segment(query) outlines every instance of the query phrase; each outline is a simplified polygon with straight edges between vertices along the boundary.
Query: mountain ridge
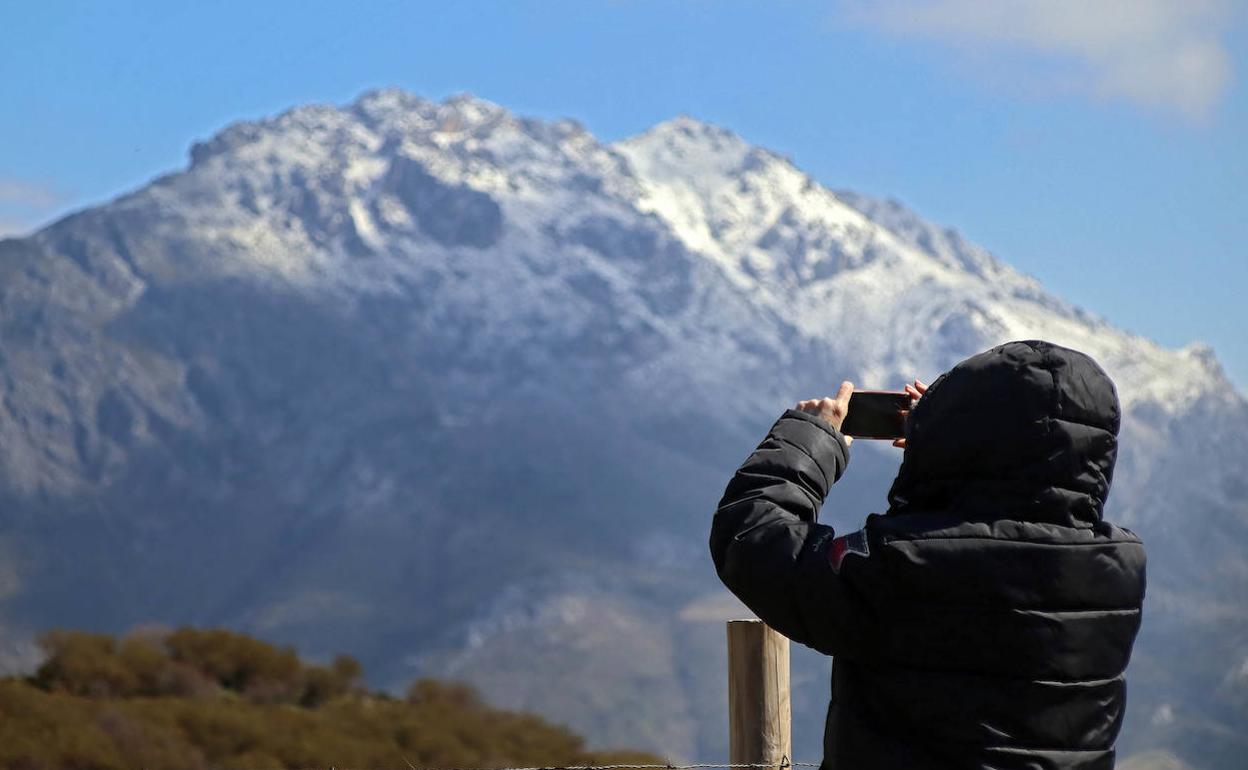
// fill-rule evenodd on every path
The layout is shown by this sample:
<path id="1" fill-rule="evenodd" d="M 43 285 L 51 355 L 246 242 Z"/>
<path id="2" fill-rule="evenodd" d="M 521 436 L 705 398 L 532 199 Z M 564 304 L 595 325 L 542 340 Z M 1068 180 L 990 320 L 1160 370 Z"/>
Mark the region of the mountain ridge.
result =
<path id="1" fill-rule="evenodd" d="M 566 130 L 578 136 L 590 136 L 583 126 L 570 118 L 548 122 L 516 116 L 501 106 L 462 91 L 439 102 L 428 101 L 396 88 L 368 90 L 344 108 L 329 103 L 295 107 L 269 119 L 238 121 L 191 147 L 189 164 L 186 170 L 163 175 L 144 186 L 101 205 L 108 206 L 121 202 L 151 186 L 194 171 L 201 163 L 263 138 L 265 131 L 288 129 L 292 123 L 317 123 L 341 117 L 346 112 L 375 122 L 397 114 L 417 113 L 428 125 L 424 126 L 431 134 L 469 132 L 474 133 L 508 124 L 525 129 L 541 126 L 551 127 L 557 134 Z M 683 129 L 728 139 L 742 147 L 750 158 L 766 158 L 785 167 L 806 186 L 824 192 L 902 241 L 924 248 L 949 267 L 956 259 L 980 277 L 997 278 L 1004 272 L 1011 281 L 1034 290 L 1058 312 L 1072 314 L 1093 325 L 1113 328 L 1109 321 L 1063 301 L 1043 289 L 1040 280 L 1019 272 L 950 229 L 934 226 L 895 199 L 880 200 L 853 191 L 828 189 L 792 165 L 792 159 L 748 142 L 729 129 L 683 114 L 636 135 L 602 147 L 627 152 L 628 147 L 655 133 L 672 133 Z M 1211 348 L 1201 343 L 1193 343 L 1180 349 L 1207 363 L 1205 370 L 1217 384 L 1227 377 Z M 71 214 L 41 229 L 48 230 L 77 215 Z M 948 252 L 971 252 L 950 258 Z M 1146 341 L 1147 337 L 1131 334 L 1135 338 Z"/>

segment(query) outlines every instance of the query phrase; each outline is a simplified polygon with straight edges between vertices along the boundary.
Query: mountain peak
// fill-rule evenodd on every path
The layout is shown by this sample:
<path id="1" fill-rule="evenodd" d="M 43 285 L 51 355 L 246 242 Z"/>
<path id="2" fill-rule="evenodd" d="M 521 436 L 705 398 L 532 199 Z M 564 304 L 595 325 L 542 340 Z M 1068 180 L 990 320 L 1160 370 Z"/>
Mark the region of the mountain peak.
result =
<path id="1" fill-rule="evenodd" d="M 496 103 L 476 96 L 468 92 L 459 92 L 444 99 L 441 103 L 440 113 L 448 117 L 453 117 L 465 125 L 474 127 L 488 123 L 492 124 L 513 117 L 509 111 Z"/>
<path id="2" fill-rule="evenodd" d="M 702 120 L 687 113 L 682 112 L 672 118 L 652 126 L 646 133 L 669 134 L 679 134 L 690 137 L 725 138 L 740 138 L 736 133 L 727 128 L 711 122 Z"/>
<path id="3" fill-rule="evenodd" d="M 648 175 L 661 174 L 665 169 L 688 177 L 690 173 L 720 177 L 739 172 L 747 157 L 759 150 L 731 130 L 695 118 L 685 113 L 657 124 L 641 133 L 618 142 L 615 146 L 629 156 L 632 161 L 645 167 L 639 170 Z"/>
<path id="4" fill-rule="evenodd" d="M 715 259 L 741 287 L 760 282 L 784 292 L 828 277 L 867 258 L 867 243 L 862 237 L 870 227 L 865 216 L 843 203 L 784 156 L 746 141 L 734 132 L 683 114 L 614 145 L 614 149 L 626 158 L 645 192 L 641 207 L 660 216 L 691 246 Z"/>
<path id="5" fill-rule="evenodd" d="M 512 114 L 500 105 L 467 92 L 459 92 L 446 97 L 440 102 L 429 101 L 397 87 L 366 91 L 350 107 L 370 127 L 392 128 L 401 132 L 413 131 L 441 133 L 479 132 L 513 120 Z"/>
<path id="6" fill-rule="evenodd" d="M 398 87 L 386 87 L 362 92 L 350 106 L 356 110 L 366 113 L 386 112 L 395 113 L 425 112 L 432 107 L 434 103 Z"/>

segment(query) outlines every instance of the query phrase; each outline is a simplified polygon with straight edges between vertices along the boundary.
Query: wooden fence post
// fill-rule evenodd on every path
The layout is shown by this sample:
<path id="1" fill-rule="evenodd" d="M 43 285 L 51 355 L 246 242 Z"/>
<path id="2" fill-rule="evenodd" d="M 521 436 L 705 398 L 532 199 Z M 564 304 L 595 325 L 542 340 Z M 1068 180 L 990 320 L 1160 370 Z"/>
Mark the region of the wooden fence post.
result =
<path id="1" fill-rule="evenodd" d="M 758 764 L 780 769 L 785 761 L 792 762 L 789 640 L 758 620 L 729 620 L 727 624 L 729 679 L 730 763 L 735 764 Z"/>

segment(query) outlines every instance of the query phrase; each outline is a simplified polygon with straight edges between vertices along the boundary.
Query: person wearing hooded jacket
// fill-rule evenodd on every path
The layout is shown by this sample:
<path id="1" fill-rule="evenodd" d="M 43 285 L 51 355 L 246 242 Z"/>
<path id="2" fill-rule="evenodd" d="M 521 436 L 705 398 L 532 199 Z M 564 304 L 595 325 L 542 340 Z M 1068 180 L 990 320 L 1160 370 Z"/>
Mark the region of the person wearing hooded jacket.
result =
<path id="1" fill-rule="evenodd" d="M 824 498 L 846 469 L 851 440 L 839 431 L 853 386 L 844 382 L 836 398 L 805 401 L 785 411 L 731 479 L 714 515 L 709 545 L 717 572 L 725 585 L 763 621 L 789 638 L 833 657 L 831 696 L 825 725 L 822 770 L 977 768 L 1047 770 L 1112 768 L 1127 695 L 1124 673 L 1140 623 L 1145 586 L 1145 553 L 1138 536 L 1102 518 L 1113 472 L 1121 417 L 1114 383 L 1089 356 L 1051 343 L 1029 339 L 1000 345 L 961 362 L 925 388 L 916 380 L 906 422 L 902 464 L 888 494 L 888 510 L 868 515 L 862 529 L 841 536 L 817 520 Z"/>

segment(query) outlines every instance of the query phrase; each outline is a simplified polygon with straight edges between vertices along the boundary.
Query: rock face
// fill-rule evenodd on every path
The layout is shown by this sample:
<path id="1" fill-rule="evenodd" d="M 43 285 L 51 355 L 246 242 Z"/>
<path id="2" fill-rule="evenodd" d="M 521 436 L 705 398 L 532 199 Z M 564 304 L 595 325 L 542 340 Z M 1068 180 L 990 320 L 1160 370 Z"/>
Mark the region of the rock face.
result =
<path id="1" fill-rule="evenodd" d="M 1041 337 L 1089 352 L 1117 381 L 1126 419 L 1109 517 L 1140 532 L 1150 550 L 1150 588 L 1144 629 L 1133 665 L 1125 751 L 1163 750 L 1198 767 L 1231 767 L 1248 717 L 1248 407 L 1206 347 L 1167 350 L 1069 305 L 956 233 L 927 223 L 897 203 L 824 188 L 780 156 L 685 116 L 611 146 L 572 121 L 536 122 L 467 95 L 436 104 L 399 91 L 376 91 L 344 107 L 312 106 L 229 128 L 191 150 L 191 166 L 108 204 L 70 216 L 25 239 L 0 240 L 0 629 L 11 660 L 32 632 L 56 624 L 119 630 L 144 622 L 223 624 L 320 652 L 349 651 L 391 685 L 423 673 L 471 678 L 497 703 L 541 711 L 606 744 L 645 746 L 688 760 L 726 756 L 723 619 L 743 612 L 717 584 L 705 546 L 710 515 L 728 477 L 783 408 L 850 378 L 863 386 L 897 387 L 1004 340 Z M 860 441 L 847 475 L 826 504 L 825 520 L 851 528 L 883 502 L 899 455 Z M 816 758 L 826 694 L 826 660 L 797 655 L 795 727 L 799 758 Z"/>

